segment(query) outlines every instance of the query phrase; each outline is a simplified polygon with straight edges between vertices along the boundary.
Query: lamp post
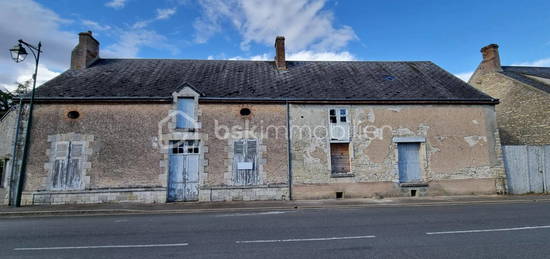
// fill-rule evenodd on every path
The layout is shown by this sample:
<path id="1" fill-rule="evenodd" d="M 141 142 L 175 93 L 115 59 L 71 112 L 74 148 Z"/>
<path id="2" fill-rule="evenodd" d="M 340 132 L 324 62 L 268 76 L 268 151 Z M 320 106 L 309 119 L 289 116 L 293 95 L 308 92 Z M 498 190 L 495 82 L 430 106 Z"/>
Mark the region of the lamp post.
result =
<path id="1" fill-rule="evenodd" d="M 20 39 L 17 44 L 10 51 L 12 59 L 17 63 L 23 62 L 28 54 L 26 46 L 35 58 L 35 67 L 33 77 L 33 85 L 31 93 L 31 97 L 29 103 L 29 111 L 25 134 L 25 140 L 23 148 L 23 156 L 21 160 L 21 166 L 15 187 L 15 192 L 9 191 L 13 194 L 10 198 L 10 204 L 15 207 L 19 207 L 21 204 L 21 196 L 26 168 L 26 164 L 29 142 L 30 144 L 30 131 L 32 124 L 33 105 L 35 96 L 35 92 L 38 68 L 41 52 L 41 43 L 40 41 L 36 47 Z M 16 137 L 13 151 L 14 160 L 12 163 L 12 180 L 14 175 L 16 166 L 15 155 L 16 155 L 19 131 L 19 125 L 23 108 L 23 96 L 20 96 L 19 109 L 19 118 L 17 124 Z"/>

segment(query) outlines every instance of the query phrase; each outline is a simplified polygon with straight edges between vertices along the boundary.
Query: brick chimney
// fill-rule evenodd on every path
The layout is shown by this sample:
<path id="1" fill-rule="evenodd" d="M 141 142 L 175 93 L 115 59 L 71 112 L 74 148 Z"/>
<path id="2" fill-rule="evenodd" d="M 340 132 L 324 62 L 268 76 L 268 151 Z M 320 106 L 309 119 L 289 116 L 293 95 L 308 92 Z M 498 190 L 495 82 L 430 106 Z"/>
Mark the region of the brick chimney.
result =
<path id="1" fill-rule="evenodd" d="M 276 51 L 275 62 L 277 70 L 285 70 L 287 69 L 286 65 L 285 52 L 285 47 L 284 43 L 285 39 L 283 36 L 277 36 L 275 42 L 275 47 Z"/>
<path id="2" fill-rule="evenodd" d="M 483 59 L 480 65 L 479 66 L 479 70 L 480 70 L 485 73 L 495 72 L 500 71 L 502 71 L 498 48 L 500 47 L 496 44 L 491 44 L 484 47 L 480 50 L 482 54 Z"/>
<path id="3" fill-rule="evenodd" d="M 79 42 L 77 46 L 72 50 L 71 57 L 71 69 L 82 69 L 86 68 L 90 65 L 97 59 L 99 58 L 99 43 L 92 35 L 92 31 L 83 32 L 79 33 Z"/>

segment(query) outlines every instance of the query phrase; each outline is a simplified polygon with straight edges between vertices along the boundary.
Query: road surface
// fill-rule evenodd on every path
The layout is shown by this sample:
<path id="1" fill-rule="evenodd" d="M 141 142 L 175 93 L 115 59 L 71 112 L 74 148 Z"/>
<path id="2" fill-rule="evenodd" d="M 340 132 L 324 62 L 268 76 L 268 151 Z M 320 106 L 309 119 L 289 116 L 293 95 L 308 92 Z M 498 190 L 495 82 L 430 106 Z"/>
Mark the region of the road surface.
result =
<path id="1" fill-rule="evenodd" d="M 274 211 L 147 215 L 44 217 L 0 219 L 0 257 L 5 258 L 262 258 L 440 258 L 550 258 L 550 202 L 533 202 L 496 204 L 421 206 L 351 208 L 301 209 L 290 211 Z"/>

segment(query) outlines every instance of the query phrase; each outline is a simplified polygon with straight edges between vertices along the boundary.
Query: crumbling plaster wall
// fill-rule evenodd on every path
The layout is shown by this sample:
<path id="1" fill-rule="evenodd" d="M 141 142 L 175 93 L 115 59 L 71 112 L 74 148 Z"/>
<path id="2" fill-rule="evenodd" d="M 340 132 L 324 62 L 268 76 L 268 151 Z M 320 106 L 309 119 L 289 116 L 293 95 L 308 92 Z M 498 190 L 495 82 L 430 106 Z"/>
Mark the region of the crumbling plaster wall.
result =
<path id="1" fill-rule="evenodd" d="M 393 142 L 393 137 L 425 137 L 421 150 L 425 152 L 421 157 L 423 179 L 428 182 L 462 179 L 495 179 L 503 176 L 503 171 L 500 156 L 500 147 L 496 141 L 498 134 L 496 130 L 493 106 L 423 105 L 385 105 L 381 106 L 357 105 L 342 106 L 316 105 L 291 105 L 292 143 L 292 159 L 294 184 L 300 189 L 299 185 L 315 185 L 332 184 L 336 186 L 355 183 L 398 182 L 397 151 L 397 144 Z M 330 154 L 330 143 L 325 131 L 328 126 L 328 109 L 335 107 L 348 108 L 351 120 L 351 140 L 350 147 L 351 169 L 353 177 L 331 177 Z M 304 137 L 304 127 L 315 129 L 317 137 Z M 382 188 L 386 192 L 395 192 L 393 184 Z M 320 125 L 325 128 L 315 127 Z"/>
<path id="2" fill-rule="evenodd" d="M 550 94 L 510 78 L 502 74 L 496 73 L 477 73 L 470 79 L 469 83 L 480 90 L 500 100 L 500 104 L 496 108 L 498 126 L 502 145 L 550 145 Z"/>

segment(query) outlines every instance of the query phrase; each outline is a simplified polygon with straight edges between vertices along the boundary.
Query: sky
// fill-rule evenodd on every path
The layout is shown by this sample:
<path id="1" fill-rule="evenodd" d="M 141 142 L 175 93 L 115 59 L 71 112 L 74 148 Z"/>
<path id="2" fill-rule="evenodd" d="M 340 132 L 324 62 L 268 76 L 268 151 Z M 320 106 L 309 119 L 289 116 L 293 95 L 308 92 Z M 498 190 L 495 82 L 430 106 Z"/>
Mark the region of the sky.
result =
<path id="1" fill-rule="evenodd" d="M 9 50 L 20 38 L 32 44 L 42 42 L 43 48 L 38 75 L 38 84 L 43 83 L 69 68 L 71 51 L 77 43 L 79 32 L 91 30 L 100 43 L 100 57 L 105 58 L 231 59 L 272 60 L 274 55 L 273 43 L 277 35 L 286 36 L 287 60 L 429 61 L 433 62 L 466 81 L 481 60 L 480 48 L 491 43 L 499 43 L 502 65 L 550 66 L 550 0 L 515 1 L 509 0 L 460 1 L 424 0 L 248 0 L 0 0 L 0 50 L 0 82 L 0 88 L 13 89 L 15 83 L 31 79 L 34 62 L 30 55 L 22 64 L 11 61 Z"/>

